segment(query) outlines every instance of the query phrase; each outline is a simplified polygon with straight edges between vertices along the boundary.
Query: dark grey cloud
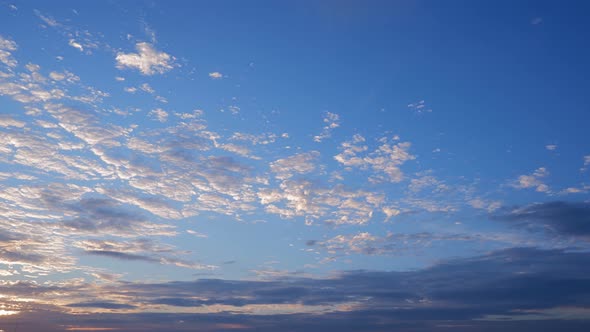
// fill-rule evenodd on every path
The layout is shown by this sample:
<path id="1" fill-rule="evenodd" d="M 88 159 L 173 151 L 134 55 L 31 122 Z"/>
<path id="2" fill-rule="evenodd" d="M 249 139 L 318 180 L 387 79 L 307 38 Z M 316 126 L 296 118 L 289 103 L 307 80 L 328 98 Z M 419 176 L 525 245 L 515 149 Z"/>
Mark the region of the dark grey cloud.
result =
<path id="1" fill-rule="evenodd" d="M 113 309 L 131 309 L 135 308 L 135 306 L 127 304 L 111 302 L 106 302 L 99 301 L 95 302 L 84 302 L 68 304 L 67 306 L 69 307 L 84 308 L 92 308 Z"/>
<path id="2" fill-rule="evenodd" d="M 151 284 L 131 284 L 121 286 L 126 294 L 140 298 L 151 297 L 156 304 L 163 300 L 168 304 L 175 302 L 185 306 L 192 304 L 196 306 L 214 304 L 240 305 L 257 304 L 277 304 L 334 305 L 353 301 L 358 303 L 357 308 L 369 310 L 396 307 L 411 311 L 420 309 L 426 303 L 464 309 L 462 316 L 473 311 L 471 318 L 477 318 L 485 314 L 506 314 L 512 310 L 548 308 L 571 305 L 590 305 L 590 254 L 583 252 L 571 252 L 560 250 L 542 250 L 527 248 L 515 248 L 467 259 L 458 259 L 438 264 L 430 268 L 411 272 L 387 272 L 353 271 L 344 273 L 340 277 L 331 279 L 287 278 L 270 281 L 244 281 L 205 279 L 195 281 Z M 194 302 L 181 300 L 192 296 L 207 298 L 207 300 Z"/>
<path id="3" fill-rule="evenodd" d="M 100 289 L 98 293 L 111 297 L 126 298 L 130 301 L 114 302 L 97 298 L 67 306 L 80 308 L 129 309 L 146 305 L 166 305 L 179 308 L 198 307 L 220 304 L 235 307 L 225 312 L 189 315 L 176 313 L 112 314 L 88 315 L 72 317 L 64 313 L 57 321 L 64 326 L 70 321 L 80 326 L 115 327 L 122 331 L 184 331 L 188 330 L 224 331 L 236 328 L 249 328 L 259 331 L 422 331 L 527 331 L 550 330 L 584 331 L 590 329 L 590 320 L 581 320 L 549 315 L 546 310 L 554 308 L 588 308 L 590 304 L 590 254 L 586 252 L 562 250 L 544 250 L 532 248 L 512 248 L 470 258 L 448 260 L 424 269 L 406 272 L 384 271 L 348 271 L 336 277 L 319 279 L 293 277 L 266 281 L 206 279 L 160 283 L 143 283 L 123 282 Z M 350 310 L 309 314 L 299 313 L 280 315 L 247 315 L 247 306 L 256 304 L 278 305 L 283 304 L 338 306 L 350 303 Z M 33 291 L 43 294 L 47 292 L 42 285 L 26 284 L 23 291 L 30 295 Z M 19 293 L 13 289 L 9 294 Z M 34 330 L 23 328 L 24 332 Z"/>
<path id="4" fill-rule="evenodd" d="M 555 201 L 550 202 L 534 204 L 519 208 L 514 209 L 507 213 L 494 216 L 495 219 L 504 221 L 517 227 L 521 227 L 531 231 L 542 231 L 563 236 L 590 237 L 590 203 L 586 202 L 569 202 Z"/>
<path id="5" fill-rule="evenodd" d="M 104 256 L 124 260 L 138 261 L 155 262 L 161 262 L 158 258 L 151 257 L 146 255 L 132 254 L 123 252 L 103 250 L 86 250 L 85 253 L 91 255 Z"/>

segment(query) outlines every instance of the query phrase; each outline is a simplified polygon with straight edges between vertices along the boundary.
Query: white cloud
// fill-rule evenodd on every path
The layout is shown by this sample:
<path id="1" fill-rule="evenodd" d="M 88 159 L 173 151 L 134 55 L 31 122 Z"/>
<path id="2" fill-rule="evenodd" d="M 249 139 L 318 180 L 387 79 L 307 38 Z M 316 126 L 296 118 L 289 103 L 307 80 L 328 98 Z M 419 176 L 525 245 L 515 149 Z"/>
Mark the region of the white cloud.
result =
<path id="1" fill-rule="evenodd" d="M 277 134 L 271 133 L 262 133 L 257 135 L 238 132 L 235 132 L 230 138 L 230 140 L 234 140 L 247 142 L 253 145 L 265 145 L 270 144 L 276 142 Z M 282 134 L 280 138 L 288 138 L 288 134 Z"/>
<path id="2" fill-rule="evenodd" d="M 416 193 L 421 191 L 425 189 L 434 187 L 433 191 L 443 191 L 448 189 L 446 185 L 431 175 L 426 175 L 420 174 L 421 176 L 417 178 L 412 179 L 408 187 L 412 192 Z M 429 172 L 425 173 L 428 174 Z"/>
<path id="3" fill-rule="evenodd" d="M 242 156 L 254 159 L 259 159 L 258 157 L 251 155 L 250 151 L 251 150 L 246 147 L 230 143 L 226 143 L 228 144 L 222 144 L 218 145 L 218 148 L 220 148 L 226 151 L 232 152 Z"/>
<path id="4" fill-rule="evenodd" d="M 431 113 L 432 111 L 432 109 L 426 107 L 425 101 L 424 100 L 420 100 L 420 101 L 413 103 L 407 105 L 408 108 L 412 110 L 416 113 Z"/>
<path id="5" fill-rule="evenodd" d="M 546 193 L 550 191 L 548 186 L 541 180 L 549 175 L 549 173 L 546 168 L 540 167 L 533 172 L 533 174 L 527 175 L 523 175 L 519 176 L 515 183 L 514 182 L 512 186 L 519 189 L 534 188 L 538 192 L 544 192 Z"/>
<path id="6" fill-rule="evenodd" d="M 208 74 L 209 77 L 213 79 L 220 79 L 224 77 L 220 72 L 212 72 Z"/>
<path id="7" fill-rule="evenodd" d="M 240 110 L 240 107 L 233 105 L 229 105 L 231 106 L 228 106 L 229 111 L 234 115 L 235 115 L 239 114 Z"/>
<path id="8" fill-rule="evenodd" d="M 570 187 L 565 189 L 560 192 L 560 194 L 564 195 L 569 194 L 577 194 L 588 193 L 586 192 L 590 191 L 590 185 L 581 185 L 581 187 Z"/>
<path id="9" fill-rule="evenodd" d="M 391 218 L 396 216 L 400 214 L 402 212 L 398 209 L 393 207 L 384 207 L 383 206 L 382 211 L 386 216 L 386 220 L 384 221 L 389 221 Z"/>
<path id="10" fill-rule="evenodd" d="M 22 128 L 25 126 L 25 122 L 24 122 L 14 119 L 11 117 L 3 115 L 0 115 L 0 127 L 15 127 Z"/>
<path id="11" fill-rule="evenodd" d="M 29 63 L 24 67 L 31 72 L 37 72 L 41 69 L 39 65 L 37 64 Z"/>
<path id="12" fill-rule="evenodd" d="M 125 53 L 119 52 L 116 57 L 117 64 L 117 68 L 121 69 L 130 68 L 136 69 L 145 75 L 162 74 L 172 69 L 176 66 L 175 62 L 175 58 L 164 52 L 156 50 L 151 44 L 143 42 L 136 44 L 136 49 L 138 53 Z"/>
<path id="13" fill-rule="evenodd" d="M 400 168 L 401 165 L 410 160 L 414 160 L 416 157 L 408 152 L 412 144 L 408 142 L 401 142 L 393 144 L 398 140 L 389 140 L 386 138 L 382 138 L 378 141 L 382 144 L 373 151 L 368 153 L 368 147 L 365 143 L 365 138 L 358 134 L 353 136 L 353 140 L 344 142 L 341 145 L 342 152 L 333 158 L 343 165 L 348 167 L 348 170 L 352 170 L 353 166 L 362 170 L 371 169 L 375 172 L 369 179 L 373 182 L 381 182 L 385 181 L 396 182 L 402 181 L 403 177 L 403 173 Z"/>
<path id="14" fill-rule="evenodd" d="M 149 115 L 155 117 L 158 121 L 162 122 L 166 122 L 168 118 L 168 113 L 165 111 L 159 108 L 157 109 L 155 109 L 150 112 Z"/>
<path id="15" fill-rule="evenodd" d="M 35 14 L 44 22 L 49 26 L 53 27 L 57 27 L 62 25 L 58 22 L 52 17 L 47 15 L 43 15 L 39 10 L 34 10 Z"/>
<path id="16" fill-rule="evenodd" d="M 72 47 L 77 49 L 82 52 L 84 51 L 84 47 L 79 43 L 74 40 L 75 39 L 70 39 L 68 44 Z"/>
<path id="17" fill-rule="evenodd" d="M 17 44 L 13 41 L 9 39 L 7 39 L 0 35 L 0 61 L 9 67 L 16 67 L 17 63 L 17 62 L 12 56 L 12 52 L 17 50 Z"/>
<path id="18" fill-rule="evenodd" d="M 342 251 L 356 253 L 369 253 L 373 247 L 376 242 L 381 241 L 381 239 L 367 232 L 358 232 L 360 233 L 349 235 L 338 235 L 320 244 L 325 246 L 327 250 L 331 253 L 336 253 L 336 251 Z"/>
<path id="19" fill-rule="evenodd" d="M 147 93 L 153 94 L 156 91 L 147 83 L 143 83 L 140 87 L 141 90 Z"/>
<path id="20" fill-rule="evenodd" d="M 328 112 L 326 112 L 323 117 L 323 121 L 325 125 L 322 130 L 321 134 L 314 136 L 314 141 L 317 142 L 322 142 L 325 138 L 330 138 L 333 130 L 334 129 L 340 126 L 340 119 L 339 115 L 334 113 Z"/>
<path id="21" fill-rule="evenodd" d="M 550 151 L 554 151 L 559 147 L 555 144 L 548 144 L 550 145 L 546 145 L 545 148 Z"/>
<path id="22" fill-rule="evenodd" d="M 303 174 L 308 173 L 312 171 L 316 168 L 316 160 L 319 158 L 320 154 L 318 151 L 310 151 L 312 152 L 298 154 L 285 158 L 276 160 L 270 164 L 270 169 L 275 175 L 278 179 L 287 179 L 297 174 Z"/>
<path id="23" fill-rule="evenodd" d="M 203 238 L 208 238 L 208 235 L 192 230 L 189 230 L 185 231 L 189 234 L 190 234 L 196 237 Z"/>
<path id="24" fill-rule="evenodd" d="M 500 201 L 492 201 L 486 200 L 478 197 L 468 201 L 468 204 L 474 208 L 479 209 L 487 210 L 488 212 L 492 212 L 498 209 L 503 205 Z"/>

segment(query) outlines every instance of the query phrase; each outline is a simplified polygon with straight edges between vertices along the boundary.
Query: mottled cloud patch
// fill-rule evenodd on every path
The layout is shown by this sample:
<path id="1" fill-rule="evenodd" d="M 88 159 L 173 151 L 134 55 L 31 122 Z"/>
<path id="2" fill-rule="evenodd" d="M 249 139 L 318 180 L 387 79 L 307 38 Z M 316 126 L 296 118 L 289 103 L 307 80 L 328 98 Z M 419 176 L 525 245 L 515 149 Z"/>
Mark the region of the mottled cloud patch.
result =
<path id="1" fill-rule="evenodd" d="M 517 180 L 512 184 L 513 188 L 522 189 L 534 188 L 538 192 L 548 193 L 550 190 L 548 186 L 544 183 L 543 179 L 549 175 L 549 171 L 545 167 L 541 167 L 537 169 L 530 175 L 523 175 L 519 176 Z"/>
<path id="2" fill-rule="evenodd" d="M 484 199 L 480 197 L 476 197 L 468 201 L 468 204 L 472 207 L 476 209 L 480 209 L 485 210 L 489 212 L 493 212 L 497 210 L 502 207 L 502 203 L 501 201 Z"/>
<path id="3" fill-rule="evenodd" d="M 17 50 L 17 45 L 15 42 L 0 35 L 0 62 L 7 66 L 11 68 L 16 67 L 18 62 L 13 58 L 12 53 Z"/>
<path id="4" fill-rule="evenodd" d="M 125 53 L 119 52 L 116 57 L 117 68 L 122 69 L 129 68 L 139 70 L 144 75 L 162 74 L 171 70 L 177 65 L 174 57 L 164 52 L 156 50 L 152 44 L 143 42 L 136 44 L 137 53 Z"/>
<path id="5" fill-rule="evenodd" d="M 399 167 L 409 160 L 413 160 L 417 157 L 409 153 L 411 142 L 397 142 L 397 140 L 384 137 L 377 141 L 381 144 L 372 151 L 368 152 L 369 148 L 364 137 L 356 133 L 350 141 L 346 141 L 341 144 L 341 153 L 335 156 L 334 159 L 347 168 L 346 170 L 351 171 L 356 168 L 362 170 L 372 170 L 376 173 L 370 176 L 369 180 L 373 182 L 401 182 L 403 179 L 403 172 Z"/>
<path id="6" fill-rule="evenodd" d="M 149 115 L 157 120 L 157 121 L 162 122 L 162 123 L 167 121 L 169 115 L 168 112 L 167 112 L 160 108 L 150 111 Z"/>
<path id="7" fill-rule="evenodd" d="M 318 135 L 314 136 L 314 142 L 321 142 L 325 139 L 330 138 L 334 129 L 340 127 L 340 117 L 338 114 L 330 112 L 326 112 L 323 117 L 324 127 L 322 128 L 322 132 Z"/>
<path id="8" fill-rule="evenodd" d="M 0 115 L 0 127 L 13 127 L 22 128 L 24 127 L 26 123 L 22 121 L 17 120 L 10 116 L 2 115 Z"/>
<path id="9" fill-rule="evenodd" d="M 323 241 L 314 241 L 313 244 L 322 249 L 334 258 L 355 254 L 370 255 L 383 255 L 387 256 L 404 255 L 412 254 L 417 255 L 437 245 L 444 245 L 453 242 L 483 242 L 510 245 L 519 240 L 509 237 L 491 233 L 487 234 L 483 233 L 433 233 L 429 232 L 411 233 L 397 233 L 389 232 L 384 235 L 380 235 L 368 232 L 358 232 L 358 233 L 338 235 Z"/>
<path id="10" fill-rule="evenodd" d="M 299 179 L 295 180 L 288 179 L 282 181 L 278 189 L 263 189 L 258 192 L 258 196 L 267 213 L 276 214 L 285 219 L 297 217 L 304 217 L 306 224 L 311 225 L 317 220 L 322 220 L 326 223 L 337 225 L 362 225 L 368 223 L 373 216 L 374 211 L 380 207 L 383 202 L 382 195 L 365 191 L 350 191 L 341 186 L 333 187 L 325 187 L 308 180 Z"/>
<path id="11" fill-rule="evenodd" d="M 275 161 L 270 163 L 270 168 L 277 178 L 282 180 L 290 178 L 297 174 L 304 174 L 309 173 L 316 169 L 317 160 L 321 154 L 317 151 L 312 151 L 305 153 L 301 153 Z"/>

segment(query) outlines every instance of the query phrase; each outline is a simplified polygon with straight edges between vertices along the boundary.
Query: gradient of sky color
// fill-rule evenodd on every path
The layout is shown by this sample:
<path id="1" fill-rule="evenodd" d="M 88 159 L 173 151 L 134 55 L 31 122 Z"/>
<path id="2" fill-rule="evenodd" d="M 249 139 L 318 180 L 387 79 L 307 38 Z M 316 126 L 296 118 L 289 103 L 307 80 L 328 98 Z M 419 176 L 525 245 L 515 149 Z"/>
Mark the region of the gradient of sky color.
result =
<path id="1" fill-rule="evenodd" d="M 433 331 L 586 331 L 590 329 L 590 89 L 589 4 L 584 1 L 184 1 L 0 1 L 0 331 Z"/>

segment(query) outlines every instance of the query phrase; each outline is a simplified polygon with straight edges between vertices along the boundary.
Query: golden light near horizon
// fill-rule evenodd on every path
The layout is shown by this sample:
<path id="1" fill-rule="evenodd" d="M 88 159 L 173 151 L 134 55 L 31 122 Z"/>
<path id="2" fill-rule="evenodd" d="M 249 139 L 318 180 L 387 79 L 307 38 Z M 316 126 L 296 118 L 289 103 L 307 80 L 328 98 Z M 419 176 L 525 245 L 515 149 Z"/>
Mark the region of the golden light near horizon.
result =
<path id="1" fill-rule="evenodd" d="M 5 316 L 14 315 L 20 313 L 20 311 L 12 310 L 10 310 L 0 309 L 0 316 Z"/>

